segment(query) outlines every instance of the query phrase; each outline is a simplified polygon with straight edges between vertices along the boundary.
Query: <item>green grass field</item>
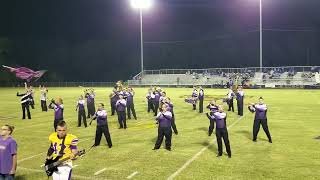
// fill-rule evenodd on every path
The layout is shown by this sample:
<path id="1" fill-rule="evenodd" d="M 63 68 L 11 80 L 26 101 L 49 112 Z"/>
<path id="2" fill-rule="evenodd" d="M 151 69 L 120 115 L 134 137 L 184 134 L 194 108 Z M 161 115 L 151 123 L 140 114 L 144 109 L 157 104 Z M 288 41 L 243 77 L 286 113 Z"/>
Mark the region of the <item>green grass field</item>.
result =
<path id="1" fill-rule="evenodd" d="M 320 91 L 312 90 L 245 90 L 246 95 L 245 104 L 256 102 L 259 96 L 263 96 L 269 108 L 268 113 L 269 128 L 273 139 L 273 144 L 268 143 L 266 136 L 261 127 L 258 137 L 258 142 L 252 142 L 253 114 L 249 113 L 245 106 L 244 111 L 244 116 L 240 121 L 235 113 L 228 113 L 229 138 L 233 157 L 229 160 L 225 154 L 222 158 L 216 158 L 217 146 L 215 140 L 215 135 L 208 137 L 207 132 L 209 121 L 205 115 L 191 110 L 192 106 L 184 102 L 184 98 L 191 94 L 192 89 L 184 88 L 164 88 L 175 105 L 176 124 L 180 135 L 173 135 L 171 153 L 163 148 L 157 151 L 152 150 L 157 134 L 157 128 L 153 115 L 146 112 L 146 102 L 145 95 L 148 88 L 136 88 L 135 104 L 138 120 L 128 120 L 128 130 L 118 129 L 117 116 L 108 116 L 109 127 L 114 147 L 109 149 L 103 136 L 101 146 L 92 149 L 83 157 L 74 162 L 73 179 L 124 179 L 133 174 L 132 179 L 167 179 L 171 176 L 175 179 L 275 179 L 320 179 L 320 157 L 319 152 L 320 140 L 313 139 L 320 135 Z M 48 137 L 53 129 L 53 111 L 41 112 L 39 96 L 39 90 L 35 93 L 36 109 L 32 110 L 32 120 L 21 120 L 22 114 L 20 104 L 20 98 L 15 96 L 17 91 L 23 91 L 23 89 L 1 88 L 0 93 L 1 104 L 0 109 L 0 125 L 8 124 L 16 126 L 13 135 L 18 144 L 18 166 L 16 179 L 47 179 L 42 167 L 49 146 Z M 77 127 L 77 113 L 74 108 L 79 95 L 84 91 L 80 88 L 49 88 L 49 98 L 60 96 L 64 99 L 65 110 L 64 117 L 68 124 L 69 132 L 80 138 L 79 147 L 88 149 L 93 143 L 95 132 L 95 123 L 87 128 Z M 112 88 L 96 88 L 96 103 L 103 102 L 110 114 L 109 94 Z M 224 89 L 205 89 L 205 106 L 213 97 L 222 98 L 228 91 Z M 99 174 L 93 175 L 103 169 Z"/>

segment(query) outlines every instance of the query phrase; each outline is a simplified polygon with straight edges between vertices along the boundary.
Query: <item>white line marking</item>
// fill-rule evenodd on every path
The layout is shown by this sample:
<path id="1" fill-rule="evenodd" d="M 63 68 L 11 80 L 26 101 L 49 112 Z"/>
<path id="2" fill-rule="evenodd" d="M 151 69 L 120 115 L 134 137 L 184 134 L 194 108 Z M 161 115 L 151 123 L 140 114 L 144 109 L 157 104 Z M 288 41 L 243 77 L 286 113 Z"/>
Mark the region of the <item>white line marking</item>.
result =
<path id="1" fill-rule="evenodd" d="M 190 159 L 180 168 L 175 172 L 171 175 L 169 176 L 167 180 L 172 180 L 177 176 L 185 169 L 204 152 L 211 144 L 210 142 L 206 147 L 203 148 Z M 229 129 L 239 122 L 240 122 L 240 119 L 237 120 L 228 127 L 226 128 Z M 213 143 L 217 140 L 213 140 L 212 143 Z"/>
<path id="2" fill-rule="evenodd" d="M 45 153 L 43 152 L 44 153 L 40 153 L 29 157 L 24 158 L 20 160 L 18 160 L 18 163 L 20 163 L 24 161 L 28 160 L 41 155 Z"/>
<path id="3" fill-rule="evenodd" d="M 25 170 L 29 171 L 38 172 L 45 173 L 45 171 L 44 170 L 36 169 L 25 168 L 20 166 L 18 166 L 17 169 L 20 170 Z"/>
<path id="4" fill-rule="evenodd" d="M 138 171 L 133 172 L 131 175 L 130 175 L 126 178 L 129 179 L 130 179 L 137 174 L 138 174 Z"/>
<path id="5" fill-rule="evenodd" d="M 19 170 L 24 170 L 28 171 L 37 172 L 45 174 L 45 171 L 44 170 L 36 169 L 27 168 L 19 166 L 16 168 Z M 79 179 L 92 179 L 92 177 L 89 177 L 77 175 L 72 175 L 72 177 Z"/>
<path id="6" fill-rule="evenodd" d="M 18 163 L 20 163 L 27 160 L 31 159 L 40 155 L 45 154 L 43 153 L 45 152 L 41 153 L 28 157 L 24 158 L 20 160 L 18 160 Z M 82 142 L 92 139 L 90 138 L 86 138 L 88 139 L 84 139 L 80 142 Z M 44 165 L 44 164 L 40 166 L 41 167 L 45 166 Z"/>
<path id="7" fill-rule="evenodd" d="M 95 173 L 94 172 L 94 176 L 98 175 L 106 170 L 106 168 L 104 168 L 100 170 Z"/>

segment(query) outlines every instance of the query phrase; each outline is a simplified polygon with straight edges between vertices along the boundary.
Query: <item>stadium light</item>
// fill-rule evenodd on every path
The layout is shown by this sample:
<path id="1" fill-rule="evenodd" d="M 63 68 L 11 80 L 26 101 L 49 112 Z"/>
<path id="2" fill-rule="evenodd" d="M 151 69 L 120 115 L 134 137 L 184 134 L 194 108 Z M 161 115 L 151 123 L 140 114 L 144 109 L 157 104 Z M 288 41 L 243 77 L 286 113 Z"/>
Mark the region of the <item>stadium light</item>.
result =
<path id="1" fill-rule="evenodd" d="M 149 9 L 152 5 L 152 1 L 150 0 L 131 0 L 131 6 L 136 9 L 141 9 L 139 10 L 144 9 Z"/>
<path id="2" fill-rule="evenodd" d="M 144 58 L 143 53 L 144 55 L 143 48 L 143 10 L 149 9 L 152 5 L 152 0 L 131 0 L 131 6 L 135 9 L 139 9 L 140 13 L 140 37 L 141 53 L 141 72 L 143 73 L 144 68 L 143 64 Z"/>
<path id="3" fill-rule="evenodd" d="M 260 38 L 259 43 L 260 41 L 260 49 L 259 47 L 260 51 L 260 72 L 262 72 L 263 62 L 263 46 L 262 41 L 263 43 L 262 32 L 262 0 L 259 0 L 259 24 L 260 24 L 259 26 Z"/>

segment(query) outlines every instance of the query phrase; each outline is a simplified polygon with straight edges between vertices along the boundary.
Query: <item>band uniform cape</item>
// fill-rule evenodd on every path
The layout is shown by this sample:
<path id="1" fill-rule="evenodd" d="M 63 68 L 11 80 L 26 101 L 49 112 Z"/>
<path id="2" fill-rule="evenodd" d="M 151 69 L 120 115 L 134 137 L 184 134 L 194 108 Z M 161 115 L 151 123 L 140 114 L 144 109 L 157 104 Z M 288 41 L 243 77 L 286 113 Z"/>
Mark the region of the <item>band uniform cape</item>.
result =
<path id="1" fill-rule="evenodd" d="M 28 82 L 29 82 L 34 79 L 36 79 L 33 81 L 37 81 L 46 71 L 46 70 L 35 71 L 31 69 L 25 67 L 21 67 L 15 68 L 3 65 L 1 66 L 9 70 L 10 72 L 15 73 L 16 77 L 20 79 L 25 80 Z"/>

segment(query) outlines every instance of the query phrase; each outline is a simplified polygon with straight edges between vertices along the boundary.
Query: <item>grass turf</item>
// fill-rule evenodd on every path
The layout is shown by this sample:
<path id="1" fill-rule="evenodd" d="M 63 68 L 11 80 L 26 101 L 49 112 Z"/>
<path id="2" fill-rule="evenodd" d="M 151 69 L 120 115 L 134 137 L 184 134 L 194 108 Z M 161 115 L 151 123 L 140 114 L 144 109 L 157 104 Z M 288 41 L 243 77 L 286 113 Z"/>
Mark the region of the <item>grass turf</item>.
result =
<path id="1" fill-rule="evenodd" d="M 147 105 L 145 96 L 148 88 L 135 88 L 136 94 L 134 100 L 138 120 L 127 120 L 128 130 L 118 129 L 117 116 L 110 116 L 110 105 L 108 96 L 112 88 L 96 88 L 96 103 L 103 102 L 108 112 L 108 120 L 113 146 L 110 150 L 107 146 L 103 136 L 100 146 L 92 149 L 83 157 L 73 163 L 78 166 L 73 169 L 73 179 L 124 179 L 133 173 L 137 171 L 133 179 L 166 179 L 180 168 L 203 148 L 208 147 L 180 173 L 174 179 L 318 179 L 320 172 L 320 161 L 319 150 L 320 140 L 313 139 L 320 135 L 319 127 L 320 123 L 319 119 L 320 91 L 312 90 L 287 89 L 279 90 L 245 90 L 245 105 L 251 102 L 257 102 L 258 96 L 263 96 L 269 108 L 268 113 L 268 124 L 273 140 L 273 144 L 269 144 L 261 127 L 258 137 L 258 142 L 252 142 L 253 114 L 249 113 L 245 106 L 244 110 L 244 116 L 240 121 L 235 113 L 228 112 L 227 124 L 233 126 L 228 130 L 232 153 L 232 158 L 228 159 L 226 155 L 216 159 L 217 147 L 215 140 L 215 134 L 208 138 L 207 131 L 209 122 L 205 114 L 200 114 L 196 111 L 192 111 L 192 105 L 185 103 L 183 98 L 191 94 L 192 89 L 186 88 L 165 88 L 175 107 L 176 124 L 180 135 L 173 135 L 171 153 L 163 148 L 157 151 L 152 151 L 157 135 L 157 127 L 152 113 L 146 113 Z M 16 126 L 13 135 L 18 144 L 18 166 L 16 179 L 47 179 L 41 165 L 44 161 L 49 144 L 48 137 L 53 129 L 53 111 L 41 112 L 38 90 L 35 95 L 36 109 L 31 110 L 32 120 L 21 120 L 21 114 L 20 98 L 15 96 L 16 92 L 24 89 L 12 88 L 1 88 L 0 93 L 0 98 L 2 102 L 0 106 L 0 125 L 8 124 Z M 63 98 L 65 107 L 64 116 L 68 124 L 69 132 L 80 138 L 79 147 L 88 149 L 94 143 L 95 127 L 95 122 L 87 128 L 77 127 L 77 113 L 75 109 L 76 102 L 83 89 L 79 88 L 49 88 L 49 98 L 60 96 Z M 205 106 L 214 97 L 221 98 L 227 93 L 227 89 L 205 89 Z M 98 175 L 93 175 L 98 171 L 107 168 Z"/>

